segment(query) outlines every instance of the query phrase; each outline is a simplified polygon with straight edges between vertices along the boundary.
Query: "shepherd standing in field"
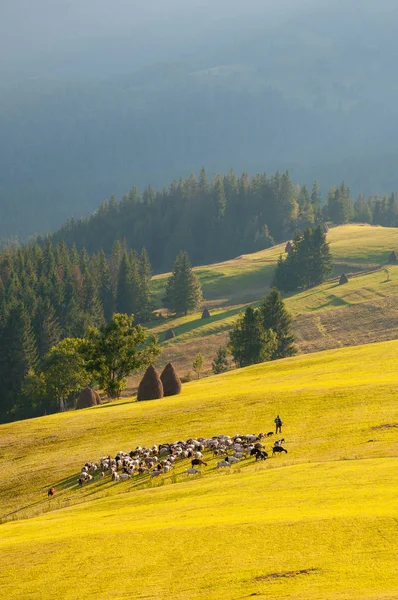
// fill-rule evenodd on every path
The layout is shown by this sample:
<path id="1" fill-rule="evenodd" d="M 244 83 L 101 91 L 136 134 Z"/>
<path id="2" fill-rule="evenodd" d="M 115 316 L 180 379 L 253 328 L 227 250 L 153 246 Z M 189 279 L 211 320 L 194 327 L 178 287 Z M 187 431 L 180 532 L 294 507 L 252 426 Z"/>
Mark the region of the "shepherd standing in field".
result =
<path id="1" fill-rule="evenodd" d="M 281 419 L 279 415 L 277 415 L 277 416 L 274 420 L 276 427 L 276 435 L 279 431 L 279 433 L 282 433 L 281 429 L 283 424 Z"/>

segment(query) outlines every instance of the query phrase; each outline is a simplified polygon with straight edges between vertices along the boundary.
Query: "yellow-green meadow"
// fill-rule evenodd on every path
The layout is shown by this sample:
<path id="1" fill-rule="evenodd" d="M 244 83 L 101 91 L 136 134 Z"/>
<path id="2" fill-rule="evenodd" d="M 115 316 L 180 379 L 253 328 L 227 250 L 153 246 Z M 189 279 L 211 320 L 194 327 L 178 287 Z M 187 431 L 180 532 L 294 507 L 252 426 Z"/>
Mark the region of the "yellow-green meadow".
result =
<path id="1" fill-rule="evenodd" d="M 396 560 L 398 545 L 397 516 L 398 421 L 398 341 L 321 352 L 250 367 L 185 385 L 181 396 L 141 403 L 129 399 L 94 408 L 0 426 L 1 507 L 0 546 L 1 558 L 0 591 L 3 598 L 123 599 L 269 598 L 294 599 L 394 600 L 398 595 Z M 259 464 L 249 457 L 226 471 L 216 470 L 216 458 L 207 453 L 202 475 L 190 478 L 185 472 L 190 460 L 178 462 L 174 471 L 152 482 L 147 474 L 120 483 L 98 478 L 80 488 L 76 482 L 83 462 L 142 445 L 219 434 L 254 433 L 271 431 L 276 413 L 282 415 L 286 454 L 271 457 L 272 437 L 263 441 L 271 458 Z M 55 497 L 47 500 L 47 489 L 55 484 Z"/>

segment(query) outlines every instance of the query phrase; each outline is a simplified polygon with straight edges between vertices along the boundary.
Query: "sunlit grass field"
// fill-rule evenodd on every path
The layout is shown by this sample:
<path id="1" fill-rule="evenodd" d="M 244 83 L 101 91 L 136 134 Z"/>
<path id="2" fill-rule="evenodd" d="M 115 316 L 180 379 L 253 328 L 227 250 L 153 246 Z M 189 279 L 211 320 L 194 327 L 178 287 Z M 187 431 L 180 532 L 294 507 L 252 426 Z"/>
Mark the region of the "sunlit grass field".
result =
<path id="1" fill-rule="evenodd" d="M 392 249 L 398 250 L 398 230 L 394 228 L 373 227 L 368 225 L 346 225 L 330 229 L 327 236 L 334 262 L 334 278 L 343 272 L 355 274 L 346 286 L 338 286 L 338 280 L 332 280 L 321 286 L 294 294 L 286 298 L 287 307 L 295 318 L 293 326 L 297 339 L 298 349 L 303 352 L 312 352 L 332 348 L 398 338 L 398 308 L 394 302 L 398 289 L 398 266 L 386 265 Z M 200 267 L 196 271 L 201 280 L 206 304 L 211 308 L 211 319 L 201 320 L 201 312 L 160 322 L 154 322 L 151 327 L 158 334 L 163 347 L 163 353 L 158 366 L 171 359 L 183 375 L 191 371 L 194 355 L 200 351 L 206 358 L 204 373 L 209 373 L 212 361 L 219 346 L 227 344 L 228 334 L 238 315 L 248 303 L 256 304 L 269 291 L 277 258 L 284 253 L 285 243 L 273 248 L 207 267 Z M 164 293 L 166 274 L 155 278 L 154 283 L 158 302 Z M 172 327 L 177 337 L 168 342 L 164 341 L 165 332 Z M 133 378 L 129 389 L 134 389 L 136 382 Z M 385 270 L 388 266 L 389 275 Z"/>
<path id="2" fill-rule="evenodd" d="M 146 598 L 155 599 L 244 598 L 394 600 L 398 597 L 396 558 L 398 547 L 397 509 L 398 427 L 398 341 L 311 354 L 251 367 L 185 385 L 180 396 L 141 404 L 130 400 L 95 408 L 0 426 L 1 507 L 0 544 L 0 595 L 5 598 Z M 201 436 L 269 431 L 278 412 L 282 417 L 287 455 L 277 456 L 261 464 L 247 458 L 226 472 L 216 471 L 216 458 L 208 456 L 202 475 L 191 479 L 184 473 L 190 461 L 181 461 L 173 472 L 152 483 L 146 474 L 121 483 L 98 479 L 79 489 L 76 476 L 85 461 L 143 445 Z M 48 501 L 46 491 L 52 484 L 58 489 L 54 498 Z M 266 450 L 271 450 L 271 440 L 265 439 Z"/>
<path id="3" fill-rule="evenodd" d="M 285 243 L 256 253 L 244 255 L 225 262 L 196 268 L 195 270 L 201 281 L 204 297 L 207 301 L 232 305 L 242 304 L 260 299 L 266 292 L 272 281 L 273 271 L 280 255 L 284 255 Z M 377 268 L 385 264 L 392 250 L 398 251 L 398 232 L 397 228 L 350 224 L 331 228 L 326 236 L 330 246 L 336 275 L 346 271 L 352 272 Z M 153 281 L 155 296 L 158 306 L 162 305 L 161 300 L 164 294 L 168 274 L 163 274 L 155 277 Z"/>

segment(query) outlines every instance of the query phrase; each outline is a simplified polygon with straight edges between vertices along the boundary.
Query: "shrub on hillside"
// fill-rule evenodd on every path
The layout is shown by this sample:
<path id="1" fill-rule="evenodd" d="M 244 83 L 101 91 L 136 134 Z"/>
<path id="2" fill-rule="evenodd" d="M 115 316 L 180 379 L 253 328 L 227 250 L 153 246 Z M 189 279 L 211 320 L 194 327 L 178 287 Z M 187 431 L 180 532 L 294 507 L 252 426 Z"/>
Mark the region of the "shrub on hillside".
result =
<path id="1" fill-rule="evenodd" d="M 164 396 L 166 397 L 176 395 L 181 393 L 181 380 L 176 372 L 174 367 L 170 361 L 165 367 L 160 377 L 161 381 L 163 385 Z"/>
<path id="2" fill-rule="evenodd" d="M 139 385 L 137 396 L 137 401 L 145 400 L 161 399 L 164 396 L 163 385 L 158 373 L 153 365 L 150 365 L 147 369 Z"/>
<path id="3" fill-rule="evenodd" d="M 77 399 L 76 409 L 82 409 L 87 408 L 101 404 L 100 395 L 94 390 L 88 386 L 83 389 L 80 393 L 78 400 Z"/>

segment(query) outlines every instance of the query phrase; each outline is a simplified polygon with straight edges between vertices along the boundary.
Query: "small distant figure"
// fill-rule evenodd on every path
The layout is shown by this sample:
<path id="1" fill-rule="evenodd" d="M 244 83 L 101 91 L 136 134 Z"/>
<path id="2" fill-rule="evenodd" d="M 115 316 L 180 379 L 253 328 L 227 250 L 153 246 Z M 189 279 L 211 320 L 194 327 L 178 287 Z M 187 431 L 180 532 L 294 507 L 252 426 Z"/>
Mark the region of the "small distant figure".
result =
<path id="1" fill-rule="evenodd" d="M 50 498 L 54 496 L 55 494 L 55 489 L 56 488 L 52 487 L 48 490 L 48 497 Z"/>
<path id="2" fill-rule="evenodd" d="M 277 434 L 279 433 L 277 432 L 282 433 L 282 424 L 283 424 L 281 419 L 279 415 L 277 415 L 277 416 L 274 420 L 276 428 L 276 429 L 275 433 Z"/>

